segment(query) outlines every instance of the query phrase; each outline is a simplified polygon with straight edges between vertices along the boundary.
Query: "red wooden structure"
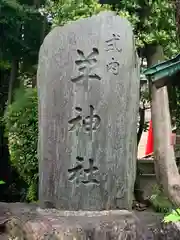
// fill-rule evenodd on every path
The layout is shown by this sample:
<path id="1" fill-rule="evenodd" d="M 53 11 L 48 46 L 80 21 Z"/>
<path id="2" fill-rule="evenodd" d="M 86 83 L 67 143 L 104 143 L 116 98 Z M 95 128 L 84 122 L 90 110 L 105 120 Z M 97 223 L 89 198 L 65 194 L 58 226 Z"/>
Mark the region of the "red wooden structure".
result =
<path id="1" fill-rule="evenodd" d="M 148 135 L 146 147 L 145 153 L 145 157 L 149 156 L 153 154 L 153 143 L 154 145 L 153 140 L 153 132 L 152 121 L 151 119 L 149 126 Z M 175 145 L 176 141 L 176 134 L 174 133 L 172 133 L 171 138 L 171 144 L 174 145 Z"/>

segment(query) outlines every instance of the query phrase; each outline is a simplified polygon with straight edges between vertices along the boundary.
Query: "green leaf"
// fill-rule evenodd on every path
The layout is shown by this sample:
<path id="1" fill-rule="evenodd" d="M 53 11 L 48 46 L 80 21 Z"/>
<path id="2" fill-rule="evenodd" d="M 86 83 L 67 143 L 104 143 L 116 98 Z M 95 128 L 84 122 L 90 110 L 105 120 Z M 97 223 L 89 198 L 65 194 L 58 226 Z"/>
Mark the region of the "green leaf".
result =
<path id="1" fill-rule="evenodd" d="M 171 211 L 173 212 L 168 215 L 164 217 L 163 222 L 166 223 L 172 222 L 176 222 L 180 221 L 180 209 L 176 209 L 176 212 L 175 210 Z"/>

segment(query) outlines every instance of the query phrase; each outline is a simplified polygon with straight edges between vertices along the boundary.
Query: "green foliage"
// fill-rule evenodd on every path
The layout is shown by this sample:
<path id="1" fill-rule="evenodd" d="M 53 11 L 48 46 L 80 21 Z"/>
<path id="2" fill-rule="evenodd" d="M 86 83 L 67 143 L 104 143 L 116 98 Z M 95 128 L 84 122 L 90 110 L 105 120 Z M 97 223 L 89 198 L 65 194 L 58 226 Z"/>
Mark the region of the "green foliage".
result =
<path id="1" fill-rule="evenodd" d="M 53 26 L 63 25 L 74 20 L 91 16 L 100 12 L 100 11 L 107 10 L 115 9 L 118 15 L 125 17 L 130 21 L 134 29 L 136 40 L 136 44 L 138 48 L 143 49 L 147 45 L 156 43 L 161 44 L 164 48 L 165 54 L 167 58 L 172 57 L 172 55 L 176 55 L 178 52 L 178 40 L 176 32 L 176 28 L 175 13 L 174 4 L 172 1 L 164 0 L 159 1 L 159 0 L 150 1 L 142 0 L 119 0 L 111 1 L 113 0 L 106 1 L 109 5 L 101 5 L 98 0 L 62 0 L 52 1 L 48 0 L 46 3 L 46 7 L 43 10 L 49 17 L 51 19 Z"/>
<path id="2" fill-rule="evenodd" d="M 70 22 L 81 18 L 85 18 L 91 16 L 100 12 L 101 11 L 110 9 L 110 6 L 105 5 L 103 6 L 100 4 L 95 0 L 63 0 L 53 1 L 49 0 L 46 4 L 46 10 L 45 10 L 49 15 L 51 17 L 53 26 L 63 25 Z"/>
<path id="3" fill-rule="evenodd" d="M 16 92 L 15 100 L 12 105 L 9 106 L 5 115 L 4 118 L 6 126 L 6 131 L 8 135 L 10 156 L 11 162 L 25 182 L 27 183 L 29 187 L 27 196 L 27 200 L 33 201 L 36 200 L 37 196 L 38 169 L 37 150 L 38 133 L 37 108 L 38 104 L 37 103 L 37 94 L 36 89 L 28 88 L 26 89 L 21 89 Z"/>
<path id="4" fill-rule="evenodd" d="M 175 209 L 177 210 L 172 210 L 172 212 L 166 216 L 164 217 L 163 222 L 167 223 L 172 222 L 176 222 L 180 221 L 180 209 Z"/>
<path id="5" fill-rule="evenodd" d="M 120 12 L 128 18 L 134 27 L 134 31 L 136 36 L 136 43 L 139 48 L 144 48 L 145 44 L 146 45 L 157 43 L 163 46 L 165 53 L 167 57 L 172 57 L 172 55 L 176 55 L 178 52 L 178 41 L 176 31 L 175 11 L 174 6 L 172 1 L 164 0 L 159 1 L 157 0 L 152 1 L 138 0 L 123 0 L 119 6 Z"/>
<path id="6" fill-rule="evenodd" d="M 0 0 L 0 27 L 1 31 L 0 38 L 0 67 L 6 68 L 10 66 L 13 58 L 17 59 L 17 60 L 21 59 L 21 63 L 23 67 L 22 70 L 26 65 L 26 69 L 31 65 L 36 64 L 37 62 L 39 48 L 41 44 L 42 38 L 42 31 L 46 29 L 43 24 L 44 24 L 44 18 L 36 8 L 33 4 L 34 4 L 34 0 Z M 43 0 L 38 0 L 37 2 L 41 3 Z"/>
<path id="7" fill-rule="evenodd" d="M 0 0 L 1 4 L 0 25 L 1 32 L 0 39 L 0 51 L 1 57 L 5 58 L 6 60 L 13 55 L 14 56 L 19 56 L 22 50 L 27 48 L 27 47 L 24 41 L 21 36 L 22 32 L 22 26 L 26 20 L 30 19 L 31 12 L 29 7 L 21 4 L 20 5 L 19 1 L 13 0 Z"/>
<path id="8" fill-rule="evenodd" d="M 172 205 L 168 199 L 158 185 L 155 185 L 153 189 L 153 192 L 151 197 L 150 200 L 153 207 L 156 212 L 166 213 L 170 211 L 172 209 Z"/>
<path id="9" fill-rule="evenodd" d="M 5 182 L 1 180 L 0 181 L 0 185 L 5 184 Z"/>

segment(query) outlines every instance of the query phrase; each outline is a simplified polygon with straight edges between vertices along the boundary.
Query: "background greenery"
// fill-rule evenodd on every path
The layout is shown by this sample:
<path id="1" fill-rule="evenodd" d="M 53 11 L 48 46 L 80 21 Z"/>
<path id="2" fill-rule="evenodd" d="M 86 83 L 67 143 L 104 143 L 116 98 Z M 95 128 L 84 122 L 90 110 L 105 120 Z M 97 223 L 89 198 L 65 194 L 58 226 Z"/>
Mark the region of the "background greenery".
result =
<path id="1" fill-rule="evenodd" d="M 2 120 L 0 124 L 1 129 L 0 134 L 2 141 L 0 145 L 1 149 L 4 153 L 1 163 L 4 170 L 10 176 L 11 172 L 9 168 L 13 169 L 18 172 L 19 178 L 27 184 L 22 186 L 23 190 L 19 186 L 20 195 L 25 194 L 26 201 L 37 201 L 38 171 L 37 146 L 38 135 L 37 120 L 37 102 L 36 79 L 36 73 L 38 61 L 38 52 L 44 38 L 49 31 L 56 26 L 63 25 L 69 22 L 96 14 L 104 9 L 109 10 L 113 9 L 117 14 L 128 18 L 133 26 L 138 54 L 142 60 L 144 59 L 148 60 L 150 46 L 159 45 L 163 46 L 165 58 L 170 58 L 179 53 L 179 40 L 177 20 L 177 8 L 173 1 L 163 0 L 125 0 L 103 1 L 107 4 L 102 4 L 95 0 L 58 0 L 54 1 L 50 0 L 0 0 L 0 28 L 1 30 L 0 39 L 0 117 Z M 171 114 L 178 128 L 180 125 L 180 92 L 179 88 L 173 86 L 169 91 Z M 9 197 L 11 197 L 12 181 L 5 186 L 9 189 Z M 142 98 L 148 100 L 149 95 L 142 93 Z M 145 111 L 145 107 L 141 107 L 141 113 Z M 5 180 L 3 174 L 0 179 Z M 19 183 L 15 177 L 13 181 Z M 142 127 L 146 126 L 144 121 Z"/>
<path id="2" fill-rule="evenodd" d="M 16 168 L 22 179 L 28 184 L 27 199 L 34 202 L 37 198 L 38 169 L 37 149 L 38 135 L 38 114 L 37 93 L 36 88 L 27 88 L 25 89 L 19 89 L 16 93 L 13 104 L 9 105 L 4 117 L 4 120 L 6 124 L 6 132 L 8 137 L 9 143 L 9 149 L 11 160 L 12 166 Z"/>

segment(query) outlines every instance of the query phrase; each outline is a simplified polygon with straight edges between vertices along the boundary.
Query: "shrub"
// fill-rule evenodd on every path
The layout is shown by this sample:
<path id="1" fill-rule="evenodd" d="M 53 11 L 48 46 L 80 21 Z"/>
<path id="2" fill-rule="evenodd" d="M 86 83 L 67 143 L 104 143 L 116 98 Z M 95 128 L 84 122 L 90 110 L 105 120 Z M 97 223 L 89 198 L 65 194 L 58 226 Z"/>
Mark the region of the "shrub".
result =
<path id="1" fill-rule="evenodd" d="M 156 185 L 154 185 L 152 195 L 150 198 L 150 199 L 152 206 L 156 212 L 167 213 L 171 211 L 172 207 L 172 203 L 170 202 L 160 186 Z"/>
<path id="2" fill-rule="evenodd" d="M 28 188 L 26 199 L 30 201 L 37 201 L 38 171 L 37 147 L 38 139 L 38 114 L 37 93 L 37 89 L 27 88 L 25 89 L 20 89 L 16 91 L 14 102 L 8 107 L 6 112 L 4 118 L 6 129 L 6 134 L 8 135 L 9 145 L 10 158 L 12 165 L 16 168 L 18 173 L 27 184 Z"/>

